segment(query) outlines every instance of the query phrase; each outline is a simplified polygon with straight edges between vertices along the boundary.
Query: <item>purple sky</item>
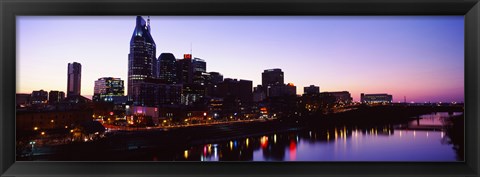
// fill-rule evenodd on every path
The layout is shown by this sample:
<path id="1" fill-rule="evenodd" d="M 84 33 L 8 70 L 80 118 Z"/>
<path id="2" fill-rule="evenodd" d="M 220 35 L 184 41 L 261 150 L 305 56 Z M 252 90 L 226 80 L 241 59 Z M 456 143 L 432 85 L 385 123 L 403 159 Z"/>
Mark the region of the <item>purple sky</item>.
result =
<path id="1" fill-rule="evenodd" d="M 405 95 L 408 101 L 422 102 L 426 101 L 439 102 L 464 101 L 464 16 L 334 16 L 258 17 L 248 16 L 238 17 L 220 16 L 151 16 L 152 35 L 157 45 L 157 57 L 163 52 L 173 53 L 177 58 L 183 58 L 183 53 L 189 53 L 191 44 L 193 48 L 193 56 L 206 60 L 208 72 L 213 71 L 220 72 L 226 78 L 234 78 L 252 80 L 254 85 L 261 84 L 261 74 L 264 69 L 281 68 L 285 74 L 285 82 L 294 83 L 297 87 L 297 94 L 303 94 L 303 86 L 314 85 L 320 86 L 321 91 L 349 91 L 357 102 L 361 93 L 388 93 L 393 95 L 394 101 L 402 101 Z M 75 61 L 82 64 L 82 94 L 88 97 L 93 94 L 94 81 L 101 77 L 119 77 L 127 82 L 127 66 L 130 40 L 135 24 L 135 16 L 17 16 L 17 93 L 29 93 L 33 90 L 55 90 L 66 91 L 67 81 L 67 64 Z"/>

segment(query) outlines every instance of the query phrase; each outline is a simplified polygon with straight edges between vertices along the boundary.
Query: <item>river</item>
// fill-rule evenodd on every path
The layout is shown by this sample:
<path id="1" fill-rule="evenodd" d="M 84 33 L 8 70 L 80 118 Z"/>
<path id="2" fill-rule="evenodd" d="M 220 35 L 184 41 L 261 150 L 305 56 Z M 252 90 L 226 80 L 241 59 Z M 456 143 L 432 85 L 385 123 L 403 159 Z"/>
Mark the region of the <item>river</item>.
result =
<path id="1" fill-rule="evenodd" d="M 171 160 L 204 161 L 417 161 L 421 162 L 440 161 L 462 161 L 464 157 L 458 157 L 443 126 L 445 121 L 448 117 L 461 115 L 461 112 L 450 114 L 445 112 L 422 115 L 403 125 L 388 125 L 381 127 L 360 128 L 352 126 L 341 126 L 328 129 L 312 129 L 292 132 L 272 134 L 266 134 L 262 136 L 248 137 L 215 143 L 192 146 L 172 154 Z M 164 160 L 159 153 L 152 153 L 152 160 Z"/>

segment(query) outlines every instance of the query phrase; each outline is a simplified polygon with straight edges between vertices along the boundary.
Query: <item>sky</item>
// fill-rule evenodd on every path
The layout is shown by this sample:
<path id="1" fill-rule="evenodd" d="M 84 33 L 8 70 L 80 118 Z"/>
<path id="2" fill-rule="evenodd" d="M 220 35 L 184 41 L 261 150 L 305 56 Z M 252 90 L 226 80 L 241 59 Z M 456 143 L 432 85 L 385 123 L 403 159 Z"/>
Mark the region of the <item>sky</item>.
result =
<path id="1" fill-rule="evenodd" d="M 458 16 L 150 16 L 152 35 L 157 47 L 157 57 L 162 53 L 173 53 L 177 59 L 183 58 L 183 54 L 192 52 L 193 56 L 207 61 L 207 72 L 220 72 L 226 78 L 252 80 L 255 86 L 261 83 L 261 73 L 266 69 L 279 68 L 283 70 L 285 82 L 294 84 L 297 88 L 297 94 L 303 94 L 303 87 L 311 85 L 319 86 L 321 92 L 330 91 L 349 91 L 355 101 L 359 101 L 360 93 L 387 93 L 393 95 L 393 102 L 404 101 L 404 96 L 408 102 L 464 102 L 464 16 Z M 129 44 L 135 25 L 136 16 L 17 16 L 17 66 L 16 83 L 17 93 L 30 93 L 34 90 L 58 90 L 66 92 L 68 63 L 79 62 L 82 66 L 81 94 L 87 97 L 93 95 L 94 81 L 102 77 L 119 77 L 127 82 Z"/>

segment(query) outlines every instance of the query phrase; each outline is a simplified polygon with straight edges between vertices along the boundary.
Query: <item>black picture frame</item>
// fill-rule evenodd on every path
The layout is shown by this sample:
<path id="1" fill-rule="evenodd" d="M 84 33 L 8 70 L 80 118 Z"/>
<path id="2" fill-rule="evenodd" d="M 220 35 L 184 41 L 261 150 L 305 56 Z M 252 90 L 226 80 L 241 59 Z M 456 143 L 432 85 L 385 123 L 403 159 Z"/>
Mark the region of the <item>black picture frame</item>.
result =
<path id="1" fill-rule="evenodd" d="M 87 0 L 0 0 L 0 11 L 1 15 L 0 26 L 1 31 L 0 36 L 1 41 L 0 80 L 0 172 L 1 176 L 183 176 L 335 176 L 479 176 L 479 113 L 479 98 L 480 20 L 480 7 L 479 0 L 298 0 L 140 0 L 105 0 L 101 1 Z M 464 15 L 465 19 L 465 115 L 466 119 L 465 146 L 465 162 L 438 162 L 434 163 L 404 162 L 285 162 L 216 162 L 212 163 L 196 162 L 33 162 L 15 162 L 15 113 L 16 37 L 16 22 L 15 17 L 19 15 L 181 15 Z"/>

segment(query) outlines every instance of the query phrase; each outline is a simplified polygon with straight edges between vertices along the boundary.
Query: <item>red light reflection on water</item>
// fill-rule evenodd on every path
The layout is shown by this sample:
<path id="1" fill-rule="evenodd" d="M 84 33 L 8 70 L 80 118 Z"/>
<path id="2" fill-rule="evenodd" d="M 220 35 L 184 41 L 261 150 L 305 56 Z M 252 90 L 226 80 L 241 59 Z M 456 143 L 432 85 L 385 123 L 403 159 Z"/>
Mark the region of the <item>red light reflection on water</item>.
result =
<path id="1" fill-rule="evenodd" d="M 263 149 L 267 148 L 268 144 L 268 137 L 267 136 L 263 136 L 263 138 L 262 136 L 260 140 L 261 146 Z"/>
<path id="2" fill-rule="evenodd" d="M 290 160 L 294 161 L 295 159 L 296 161 L 296 155 L 297 145 L 295 141 L 296 140 L 292 140 L 290 141 L 289 150 Z"/>

